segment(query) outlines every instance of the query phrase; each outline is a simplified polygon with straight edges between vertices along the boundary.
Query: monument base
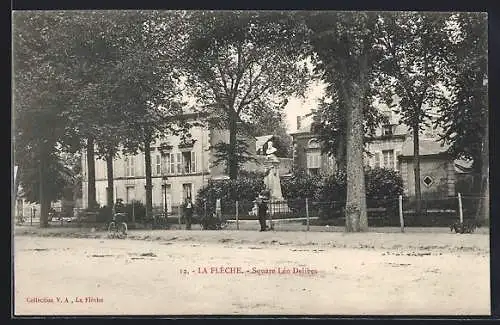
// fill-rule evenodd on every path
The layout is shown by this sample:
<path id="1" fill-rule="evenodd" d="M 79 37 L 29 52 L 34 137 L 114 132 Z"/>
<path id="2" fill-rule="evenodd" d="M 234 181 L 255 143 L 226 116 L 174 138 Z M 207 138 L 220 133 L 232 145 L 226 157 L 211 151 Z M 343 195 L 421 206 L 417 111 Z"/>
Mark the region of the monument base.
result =
<path id="1" fill-rule="evenodd" d="M 270 215 L 275 215 L 285 213 L 290 213 L 291 211 L 286 201 L 282 200 L 277 200 L 275 201 L 271 200 L 268 206 L 268 211 Z"/>

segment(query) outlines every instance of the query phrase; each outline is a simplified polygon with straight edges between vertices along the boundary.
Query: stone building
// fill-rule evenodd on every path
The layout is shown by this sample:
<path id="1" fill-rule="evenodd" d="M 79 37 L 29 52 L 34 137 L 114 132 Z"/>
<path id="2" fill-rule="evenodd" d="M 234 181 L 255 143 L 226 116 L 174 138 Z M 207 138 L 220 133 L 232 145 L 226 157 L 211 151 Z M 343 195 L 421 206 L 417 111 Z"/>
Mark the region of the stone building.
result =
<path id="1" fill-rule="evenodd" d="M 321 152 L 321 144 L 316 138 L 316 136 L 312 130 L 313 121 L 311 113 L 304 116 L 297 116 L 297 127 L 296 131 L 290 133 L 293 139 L 293 168 L 296 170 L 301 170 L 306 172 L 309 174 L 330 174 L 334 172 L 335 168 L 335 162 L 334 158 Z"/>
<path id="2" fill-rule="evenodd" d="M 455 166 L 456 162 L 446 153 L 446 147 L 435 141 L 430 139 L 421 139 L 419 142 L 420 172 L 420 182 L 421 194 L 423 198 L 441 198 L 455 195 L 456 173 Z M 398 157 L 400 167 L 401 175 L 403 179 L 405 195 L 410 196 L 415 196 L 415 183 L 413 163 L 413 138 L 409 137 L 404 143 L 400 154 Z"/>
<path id="3" fill-rule="evenodd" d="M 387 123 L 378 127 L 373 135 L 367 135 L 364 160 L 366 166 L 385 168 L 400 171 L 402 176 L 406 195 L 414 196 L 413 145 L 413 139 L 408 127 L 400 122 L 400 117 L 385 105 L 380 105 L 379 108 L 381 113 L 387 116 Z M 455 187 L 457 176 L 464 178 L 464 169 L 458 167 L 465 163 L 460 160 L 453 160 L 446 152 L 447 147 L 438 140 L 439 128 L 435 128 L 433 124 L 438 117 L 437 113 L 429 108 L 430 122 L 420 134 L 420 149 L 421 191 L 423 197 L 442 197 L 455 195 Z M 312 131 L 312 113 L 297 117 L 297 130 L 291 133 L 293 138 L 294 152 L 293 164 L 296 170 L 304 170 L 311 174 L 328 174 L 335 171 L 335 159 L 321 152 L 321 145 Z"/>
<path id="4" fill-rule="evenodd" d="M 152 182 L 152 192 L 153 206 L 162 209 L 166 207 L 169 212 L 175 211 L 176 207 L 182 204 L 186 198 L 190 197 L 193 201 L 196 200 L 197 192 L 211 180 L 220 180 L 229 178 L 226 172 L 224 163 L 215 164 L 216 158 L 213 146 L 220 142 L 229 143 L 229 131 L 209 128 L 206 115 L 197 113 L 190 113 L 184 115 L 190 122 L 197 122 L 189 130 L 190 137 L 189 141 L 185 141 L 179 136 L 169 136 L 165 138 L 156 140 L 151 146 Z M 127 204 L 135 200 L 145 203 L 146 198 L 145 179 L 145 157 L 143 151 L 135 155 L 120 155 L 113 160 L 114 200 L 121 199 Z M 107 169 L 105 160 L 95 159 L 96 187 L 96 199 L 100 206 L 107 205 Z M 239 137 L 248 143 L 248 150 L 251 155 L 255 156 L 256 160 L 245 163 L 241 168 L 251 171 L 263 171 L 263 156 L 256 155 L 256 138 Z M 85 150 L 82 155 L 82 179 L 83 205 L 86 209 L 88 202 L 88 170 Z M 282 164 L 291 166 L 291 159 Z M 282 171 L 289 173 L 291 168 Z"/>

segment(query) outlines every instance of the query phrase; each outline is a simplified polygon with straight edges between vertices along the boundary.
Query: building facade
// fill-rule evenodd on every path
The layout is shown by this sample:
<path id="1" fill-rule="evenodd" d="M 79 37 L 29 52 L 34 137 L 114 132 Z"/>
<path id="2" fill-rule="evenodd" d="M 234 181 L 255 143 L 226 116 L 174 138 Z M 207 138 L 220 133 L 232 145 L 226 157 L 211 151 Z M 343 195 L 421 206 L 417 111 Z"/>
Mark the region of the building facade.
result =
<path id="1" fill-rule="evenodd" d="M 312 130 L 312 126 L 313 122 L 311 113 L 307 115 L 297 117 L 297 130 L 291 133 L 290 133 L 293 139 L 293 168 L 296 170 L 301 170 L 314 175 L 322 174 L 324 175 L 333 173 L 335 170 L 335 158 L 322 152 L 321 144 L 316 137 Z"/>
<path id="2" fill-rule="evenodd" d="M 193 141 L 186 142 L 179 136 L 170 136 L 157 140 L 151 144 L 152 196 L 154 207 L 166 207 L 170 212 L 174 206 L 178 206 L 188 197 L 194 200 L 196 196 L 196 192 L 208 182 L 210 171 L 210 132 L 203 125 L 191 127 L 190 132 Z M 145 155 L 142 151 L 134 155 L 121 154 L 113 160 L 114 200 L 122 199 L 124 203 L 130 203 L 135 200 L 146 202 Z M 97 203 L 102 206 L 107 205 L 107 170 L 106 161 L 101 159 L 95 159 L 96 197 Z M 86 152 L 82 154 L 82 176 L 83 206 L 87 209 L 88 201 L 88 173 Z"/>
<path id="3" fill-rule="evenodd" d="M 402 177 L 406 196 L 411 196 L 415 195 L 415 184 L 413 164 L 413 139 L 408 127 L 400 122 L 400 117 L 387 107 L 382 105 L 379 111 L 387 117 L 387 122 L 376 129 L 374 134 L 369 136 L 365 148 L 364 164 L 373 168 L 385 168 L 399 171 Z M 434 123 L 438 116 L 434 111 L 430 110 L 431 121 L 419 135 L 420 176 L 422 197 L 442 197 L 455 195 L 455 186 L 458 173 L 464 174 L 457 166 L 464 163 L 458 160 L 453 160 L 446 152 L 447 148 L 438 139 L 438 135 L 441 130 L 434 127 Z M 309 115 L 297 118 L 297 131 L 292 133 L 294 148 L 294 167 L 299 170 L 305 170 L 310 174 L 322 173 L 326 175 L 335 171 L 335 159 L 321 153 L 321 146 L 311 129 L 312 119 Z"/>
<path id="4" fill-rule="evenodd" d="M 193 115 L 192 119 L 196 119 L 196 126 L 192 126 L 189 131 L 191 141 L 187 143 L 179 136 L 170 136 L 157 140 L 151 144 L 152 193 L 153 207 L 163 209 L 165 206 L 170 213 L 177 207 L 183 203 L 186 197 L 196 201 L 197 192 L 211 180 L 221 180 L 229 178 L 224 163 L 217 163 L 213 146 L 221 142 L 229 143 L 229 131 L 210 128 L 200 115 Z M 145 156 L 142 151 L 135 155 L 126 155 L 122 154 L 114 159 L 113 164 L 114 201 L 121 198 L 125 204 L 134 201 L 146 202 L 145 161 Z M 95 159 L 96 188 L 96 202 L 101 206 L 107 205 L 107 168 L 106 161 L 101 159 Z M 244 164 L 241 168 L 248 171 L 264 171 L 264 156 L 256 155 L 256 138 L 244 138 L 248 143 L 248 151 L 255 159 Z M 84 208 L 88 207 L 88 173 L 86 153 L 82 152 L 82 180 L 83 204 Z M 280 158 L 280 174 L 291 173 L 291 159 Z"/>

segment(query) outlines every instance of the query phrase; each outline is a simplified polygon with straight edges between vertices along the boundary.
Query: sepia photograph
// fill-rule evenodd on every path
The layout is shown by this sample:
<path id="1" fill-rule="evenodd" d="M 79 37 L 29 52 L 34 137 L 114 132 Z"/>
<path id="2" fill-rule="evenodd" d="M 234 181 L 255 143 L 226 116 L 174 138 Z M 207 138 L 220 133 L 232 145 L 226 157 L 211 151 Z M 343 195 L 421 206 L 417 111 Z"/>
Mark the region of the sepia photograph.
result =
<path id="1" fill-rule="evenodd" d="M 12 294 L 11 317 L 40 316 L 249 316 L 326 315 L 335 316 L 487 316 L 491 315 L 488 96 L 488 13 L 482 12 L 275 10 L 21 10 L 12 12 L 12 191 L 11 212 Z"/>

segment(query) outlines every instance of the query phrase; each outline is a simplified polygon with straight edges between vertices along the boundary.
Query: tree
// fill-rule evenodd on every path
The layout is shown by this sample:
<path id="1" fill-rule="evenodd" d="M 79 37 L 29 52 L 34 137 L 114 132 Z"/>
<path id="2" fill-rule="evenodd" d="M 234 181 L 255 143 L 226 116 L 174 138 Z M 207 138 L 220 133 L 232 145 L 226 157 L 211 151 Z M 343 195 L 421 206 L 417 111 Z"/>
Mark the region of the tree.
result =
<path id="1" fill-rule="evenodd" d="M 122 90 L 129 109 L 127 120 L 128 130 L 135 130 L 132 137 L 127 140 L 126 147 L 127 152 L 134 152 L 138 149 L 143 151 L 145 156 L 146 196 L 146 216 L 151 218 L 152 210 L 152 187 L 151 142 L 168 134 L 186 134 L 190 124 L 181 117 L 183 105 L 179 100 L 180 67 L 182 60 L 181 50 L 184 38 L 178 36 L 184 34 L 184 17 L 182 12 L 155 12 L 140 12 L 128 17 L 128 27 L 124 37 L 132 40 L 126 49 L 127 57 L 121 68 L 125 71 L 123 81 L 126 85 Z"/>
<path id="2" fill-rule="evenodd" d="M 67 47 L 70 36 L 64 22 L 64 14 L 59 12 L 49 13 L 16 12 L 13 21 L 13 46 L 14 50 L 13 67 L 14 90 L 13 94 L 14 118 L 14 151 L 15 163 L 19 166 L 20 182 L 28 196 L 29 200 L 39 202 L 41 207 L 40 227 L 48 227 L 48 212 L 51 201 L 58 197 L 62 179 L 60 177 L 62 169 L 57 158 L 59 149 L 75 139 L 67 136 L 68 114 L 67 116 L 68 105 L 76 85 L 74 81 L 70 79 L 63 73 L 64 67 L 60 63 L 64 54 L 62 50 Z"/>
<path id="3" fill-rule="evenodd" d="M 192 91 L 219 119 L 216 127 L 227 128 L 229 132 L 229 145 L 226 145 L 230 179 L 236 179 L 241 161 L 239 157 L 241 144 L 238 140 L 238 134 L 241 129 L 241 122 L 247 122 L 266 111 L 278 110 L 290 95 L 303 93 L 305 89 L 307 68 L 298 64 L 304 53 L 303 31 L 292 14 L 284 12 L 192 12 L 187 19 L 191 22 L 185 57 L 187 65 L 187 84 Z"/>
<path id="4" fill-rule="evenodd" d="M 453 157 L 473 160 L 473 171 L 480 176 L 478 192 L 480 192 L 482 199 L 475 217 L 479 220 L 485 221 L 489 215 L 487 196 L 489 192 L 488 176 L 489 172 L 488 141 L 488 89 L 487 80 L 488 76 L 487 65 L 488 60 L 487 31 L 487 19 L 485 14 L 475 13 L 457 13 L 451 18 L 452 28 L 448 28 L 449 36 L 447 45 L 451 50 L 447 58 L 447 78 L 445 84 L 450 96 L 441 102 L 439 113 L 441 117 L 437 120 L 437 124 L 442 127 L 443 133 L 440 139 L 449 144 L 449 152 Z"/>
<path id="5" fill-rule="evenodd" d="M 380 50 L 376 45 L 376 28 L 378 20 L 378 14 L 371 12 L 362 13 L 344 12 L 329 12 L 325 13 L 311 13 L 307 19 L 307 23 L 311 30 L 311 42 L 317 68 L 322 74 L 323 78 L 336 89 L 336 94 L 344 108 L 346 123 L 346 156 L 347 174 L 346 231 L 351 232 L 365 231 L 368 227 L 366 203 L 363 156 L 363 142 L 364 134 L 363 107 L 369 106 L 370 83 L 374 76 L 375 68 L 380 57 Z"/>
<path id="6" fill-rule="evenodd" d="M 430 116 L 427 111 L 444 97 L 443 89 L 440 85 L 444 81 L 446 58 L 448 54 L 446 29 L 449 14 L 439 13 L 398 12 L 382 14 L 379 25 L 381 34 L 378 43 L 384 50 L 384 56 L 381 63 L 382 78 L 378 79 L 378 86 L 386 89 L 385 99 L 388 105 L 394 107 L 392 100 L 394 93 L 400 98 L 396 112 L 401 114 L 401 122 L 408 126 L 413 136 L 413 163 L 415 186 L 416 214 L 421 213 L 421 198 L 419 142 L 419 134 Z"/>
<path id="7" fill-rule="evenodd" d="M 320 101 L 319 107 L 313 111 L 313 131 L 317 136 L 318 140 L 322 143 L 322 152 L 330 155 L 335 158 L 337 169 L 345 171 L 347 167 L 346 162 L 347 142 L 346 144 L 347 130 L 347 118 L 346 106 L 342 101 L 334 80 L 330 80 L 330 84 L 327 87 L 327 95 L 323 97 Z M 377 126 L 386 121 L 386 117 L 383 115 L 372 105 L 374 97 L 379 97 L 377 90 L 372 83 L 369 90 L 366 94 L 366 99 L 367 105 L 363 106 L 364 132 L 364 145 L 368 142 L 370 135 L 373 135 Z"/>

